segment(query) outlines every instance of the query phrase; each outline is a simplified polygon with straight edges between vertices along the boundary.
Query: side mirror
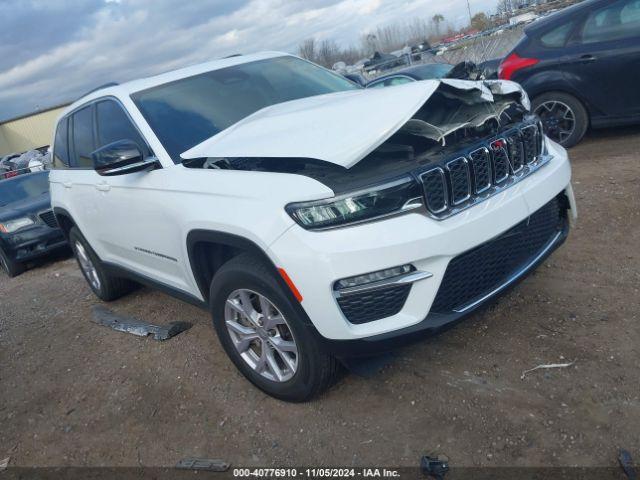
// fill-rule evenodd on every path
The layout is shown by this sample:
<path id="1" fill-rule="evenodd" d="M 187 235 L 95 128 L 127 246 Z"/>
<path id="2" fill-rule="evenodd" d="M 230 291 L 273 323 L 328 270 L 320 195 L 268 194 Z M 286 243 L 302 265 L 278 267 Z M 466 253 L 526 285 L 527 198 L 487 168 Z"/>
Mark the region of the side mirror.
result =
<path id="1" fill-rule="evenodd" d="M 96 150 L 91 154 L 94 164 L 94 168 L 99 175 L 106 176 L 113 176 L 154 169 L 159 165 L 157 158 L 153 157 L 149 157 L 145 158 L 138 144 L 130 140 L 120 140 L 115 142 L 108 144 Z"/>

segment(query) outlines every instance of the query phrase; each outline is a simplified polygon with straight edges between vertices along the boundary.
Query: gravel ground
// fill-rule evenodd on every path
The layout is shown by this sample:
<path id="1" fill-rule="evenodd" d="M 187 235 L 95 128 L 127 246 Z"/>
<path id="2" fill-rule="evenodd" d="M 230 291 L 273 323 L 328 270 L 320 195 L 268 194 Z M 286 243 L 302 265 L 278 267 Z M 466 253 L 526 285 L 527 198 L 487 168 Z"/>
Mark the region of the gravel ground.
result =
<path id="1" fill-rule="evenodd" d="M 195 323 L 192 329 L 164 343 L 120 333 L 90 322 L 91 307 L 100 303 L 91 293 L 72 259 L 64 258 L 37 266 L 14 280 L 0 277 L 0 459 L 10 457 L 12 466 L 170 466 L 186 456 L 223 458 L 235 465 L 379 465 L 416 466 L 422 453 L 445 453 L 455 466 L 615 466 L 617 447 L 625 447 L 640 459 L 640 418 L 638 301 L 640 284 L 640 128 L 598 131 L 571 152 L 580 217 L 568 240 L 538 270 L 491 309 L 474 316 L 448 332 L 396 353 L 392 362 L 371 379 L 346 374 L 331 391 L 309 404 L 287 404 L 267 397 L 244 380 L 223 353 L 205 312 L 146 288 L 109 305 L 115 311 L 163 324 L 179 319 Z M 539 364 L 576 361 L 571 368 L 532 372 L 522 381 L 522 372 Z"/>

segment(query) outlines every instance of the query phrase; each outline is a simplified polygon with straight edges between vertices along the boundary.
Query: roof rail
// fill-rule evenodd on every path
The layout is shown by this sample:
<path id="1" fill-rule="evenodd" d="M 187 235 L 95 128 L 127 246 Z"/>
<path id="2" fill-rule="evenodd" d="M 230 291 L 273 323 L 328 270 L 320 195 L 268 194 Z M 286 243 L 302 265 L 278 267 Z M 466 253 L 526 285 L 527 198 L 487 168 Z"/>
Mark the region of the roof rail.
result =
<path id="1" fill-rule="evenodd" d="M 84 97 L 96 91 L 106 88 L 119 85 L 119 83 L 115 82 L 109 82 L 92 89 L 79 97 L 77 98 L 79 99 Z"/>
<path id="2" fill-rule="evenodd" d="M 234 53 L 236 54 L 233 54 L 223 57 L 223 59 L 231 58 L 236 57 L 242 56 L 242 54 L 238 53 Z"/>

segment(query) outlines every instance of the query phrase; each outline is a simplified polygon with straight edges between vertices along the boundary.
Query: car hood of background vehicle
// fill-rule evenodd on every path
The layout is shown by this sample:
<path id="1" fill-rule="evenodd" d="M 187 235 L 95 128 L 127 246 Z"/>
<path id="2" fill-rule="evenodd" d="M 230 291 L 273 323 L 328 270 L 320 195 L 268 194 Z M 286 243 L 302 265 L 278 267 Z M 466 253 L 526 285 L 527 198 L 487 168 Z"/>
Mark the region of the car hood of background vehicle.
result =
<path id="1" fill-rule="evenodd" d="M 21 218 L 27 216 L 32 216 L 51 208 L 50 193 L 45 193 L 38 196 L 30 197 L 26 199 L 11 203 L 4 206 L 0 206 L 0 222 L 17 218 Z"/>
<path id="2" fill-rule="evenodd" d="M 362 89 L 304 98 L 273 105 L 260 110 L 181 154 L 182 159 L 255 157 L 268 158 L 306 158 L 326 161 L 346 168 L 350 168 L 379 146 L 404 125 L 425 103 L 442 84 L 454 89 L 470 104 L 481 101 L 492 101 L 494 94 L 521 93 L 523 104 L 528 104 L 528 99 L 520 87 L 512 82 L 493 81 L 477 82 L 449 79 L 421 81 L 379 89 Z"/>

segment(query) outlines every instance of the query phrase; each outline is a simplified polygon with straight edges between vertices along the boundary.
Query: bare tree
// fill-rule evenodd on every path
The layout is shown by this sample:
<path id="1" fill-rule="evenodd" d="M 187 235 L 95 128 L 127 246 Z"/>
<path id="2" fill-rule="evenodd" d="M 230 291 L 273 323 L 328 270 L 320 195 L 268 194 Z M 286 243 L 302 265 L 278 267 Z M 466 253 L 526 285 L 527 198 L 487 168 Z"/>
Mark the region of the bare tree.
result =
<path id="1" fill-rule="evenodd" d="M 496 9 L 496 13 L 500 15 L 506 14 L 512 12 L 514 9 L 514 4 L 513 0 L 498 0 L 497 6 Z"/>
<path id="2" fill-rule="evenodd" d="M 311 61 L 315 61 L 317 53 L 316 50 L 316 42 L 314 37 L 305 40 L 300 44 L 298 48 L 298 52 L 299 56 L 306 59 Z"/>
<path id="3" fill-rule="evenodd" d="M 328 68 L 330 68 L 337 62 L 341 60 L 341 49 L 334 40 L 328 39 L 324 39 L 320 44 L 318 49 L 316 61 L 320 64 Z"/>

